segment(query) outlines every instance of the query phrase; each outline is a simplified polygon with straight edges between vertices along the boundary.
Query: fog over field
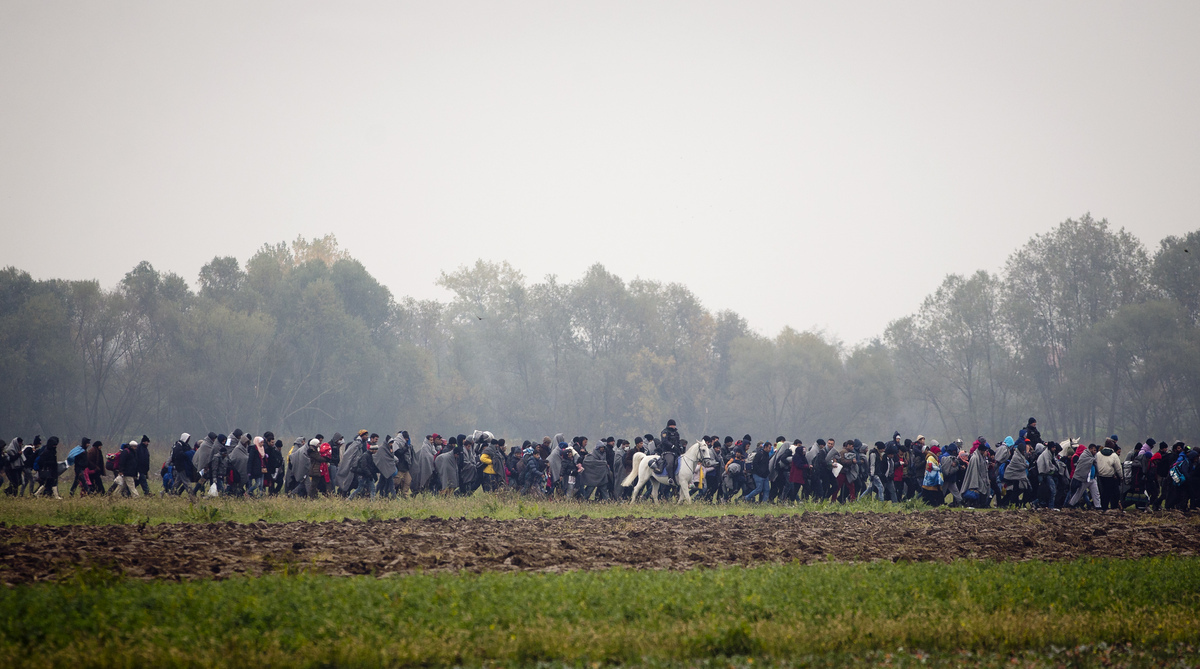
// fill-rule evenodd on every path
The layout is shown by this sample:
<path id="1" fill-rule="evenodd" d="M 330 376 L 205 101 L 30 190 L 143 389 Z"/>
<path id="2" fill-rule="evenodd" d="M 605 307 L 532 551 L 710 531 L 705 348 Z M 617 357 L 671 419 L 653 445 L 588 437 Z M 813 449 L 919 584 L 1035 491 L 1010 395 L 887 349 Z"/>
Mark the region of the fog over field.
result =
<path id="1" fill-rule="evenodd" d="M 1127 229 L 1147 244 L 1194 229 L 1200 202 L 1200 40 L 1200 6 L 1193 2 L 800 3 L 306 2 L 8 2 L 0 4 L 0 266 L 15 265 L 40 278 L 95 279 L 110 289 L 142 259 L 195 283 L 197 268 L 217 255 L 248 258 L 264 243 L 335 232 L 343 247 L 396 296 L 446 300 L 452 296 L 436 279 L 478 259 L 508 263 L 534 282 L 549 274 L 575 282 L 596 262 L 620 276 L 687 285 L 711 311 L 735 310 L 760 334 L 817 328 L 851 345 L 875 337 L 893 320 L 915 310 L 946 274 L 1001 270 L 1009 253 L 1031 236 L 1087 211 Z"/>
<path id="2" fill-rule="evenodd" d="M 704 433 L 879 438 L 894 430 L 999 439 L 1036 415 L 1049 436 L 1200 437 L 1199 211 L 1200 207 L 1200 6 L 1195 3 L 624 3 L 6 2 L 0 5 L 0 267 L 10 267 L 0 279 L 0 432 L 104 436 L 243 428 L 290 434 L 368 425 L 377 431 L 488 428 L 523 437 L 570 432 L 639 434 L 675 417 L 689 438 Z"/>

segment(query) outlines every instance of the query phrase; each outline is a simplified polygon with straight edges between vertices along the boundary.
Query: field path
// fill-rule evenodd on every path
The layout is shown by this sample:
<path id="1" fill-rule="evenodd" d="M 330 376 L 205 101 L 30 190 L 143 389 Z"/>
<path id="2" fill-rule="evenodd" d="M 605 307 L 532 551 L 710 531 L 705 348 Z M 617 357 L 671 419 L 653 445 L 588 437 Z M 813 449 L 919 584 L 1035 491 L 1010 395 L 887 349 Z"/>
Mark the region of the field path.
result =
<path id="1" fill-rule="evenodd" d="M 672 569 L 780 562 L 985 559 L 998 560 L 1063 560 L 1086 556 L 1131 558 L 1167 554 L 1200 555 L 1200 519 L 1174 512 L 1159 513 L 995 511 L 991 512 L 929 511 L 916 513 L 785 514 L 769 516 L 589 519 L 585 516 L 531 520 L 445 519 L 235 524 L 231 523 L 91 526 L 25 526 L 0 528 L 0 582 L 11 584 L 57 579 L 81 567 L 98 567 L 145 579 L 198 579 L 304 570 L 334 575 L 410 573 L 416 571 L 554 571 L 609 568 Z"/>

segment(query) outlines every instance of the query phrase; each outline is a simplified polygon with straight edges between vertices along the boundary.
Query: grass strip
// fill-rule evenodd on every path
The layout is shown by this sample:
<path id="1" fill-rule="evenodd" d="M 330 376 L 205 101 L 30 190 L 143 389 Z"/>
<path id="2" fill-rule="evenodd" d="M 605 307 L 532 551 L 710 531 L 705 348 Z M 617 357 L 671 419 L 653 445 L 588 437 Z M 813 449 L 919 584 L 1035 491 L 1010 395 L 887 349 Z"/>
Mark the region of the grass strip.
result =
<path id="1" fill-rule="evenodd" d="M 79 525 L 150 524 L 189 522 L 226 522 L 252 523 L 261 520 L 269 522 L 392 519 L 402 518 L 451 517 L 508 519 L 529 519 L 587 515 L 594 518 L 753 515 L 789 513 L 912 512 L 931 508 L 918 500 L 894 504 L 865 499 L 848 504 L 808 503 L 785 505 L 736 503 L 732 504 L 695 503 L 684 505 L 673 502 L 628 504 L 543 500 L 539 501 L 510 494 L 478 493 L 469 497 L 450 497 L 422 495 L 407 499 L 346 500 L 341 498 L 310 500 L 283 496 L 251 499 L 227 498 L 199 498 L 194 504 L 188 497 L 88 497 L 57 500 L 46 498 L 9 498 L 0 503 L 0 521 L 12 525 Z"/>
<path id="2" fill-rule="evenodd" d="M 63 582 L 19 587 L 0 593 L 0 653 L 18 666 L 134 666 L 211 667 L 262 665 L 313 666 L 400 666 L 556 662 L 571 664 L 677 662 L 744 656 L 779 660 L 920 649 L 924 653 L 1005 653 L 1075 648 L 1082 644 L 1164 649 L 1197 642 L 1200 626 L 1200 558 L 1162 557 L 1134 560 L 1004 563 L 969 562 L 779 565 L 680 572 L 619 570 L 557 574 L 452 574 L 341 578 L 305 574 L 184 583 L 127 581 L 101 571 L 82 571 Z"/>

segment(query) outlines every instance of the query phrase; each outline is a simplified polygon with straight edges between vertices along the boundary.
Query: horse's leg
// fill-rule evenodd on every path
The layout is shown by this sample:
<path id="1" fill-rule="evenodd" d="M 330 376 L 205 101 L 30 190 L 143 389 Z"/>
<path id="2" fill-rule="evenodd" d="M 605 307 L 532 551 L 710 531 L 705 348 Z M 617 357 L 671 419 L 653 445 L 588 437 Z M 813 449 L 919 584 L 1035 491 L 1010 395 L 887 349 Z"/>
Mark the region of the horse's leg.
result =
<path id="1" fill-rule="evenodd" d="M 692 503 L 689 490 L 691 482 L 690 480 L 680 481 L 680 502 Z"/>
<path id="2" fill-rule="evenodd" d="M 647 474 L 647 469 L 644 463 L 639 468 L 638 482 L 635 487 L 632 495 L 630 501 L 631 504 L 638 502 L 638 496 L 645 485 L 648 477 Z"/>

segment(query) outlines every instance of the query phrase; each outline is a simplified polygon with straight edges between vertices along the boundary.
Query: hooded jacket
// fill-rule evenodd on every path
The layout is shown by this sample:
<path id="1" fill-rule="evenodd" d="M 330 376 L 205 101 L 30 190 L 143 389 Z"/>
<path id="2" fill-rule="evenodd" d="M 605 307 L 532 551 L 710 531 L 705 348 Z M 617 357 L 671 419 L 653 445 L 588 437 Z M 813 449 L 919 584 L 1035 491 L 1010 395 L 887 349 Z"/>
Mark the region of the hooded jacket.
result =
<path id="1" fill-rule="evenodd" d="M 1122 467 L 1120 458 L 1113 449 L 1106 447 L 1101 449 L 1095 460 L 1096 473 L 1097 477 L 1112 478 L 1120 478 L 1122 473 Z"/>

